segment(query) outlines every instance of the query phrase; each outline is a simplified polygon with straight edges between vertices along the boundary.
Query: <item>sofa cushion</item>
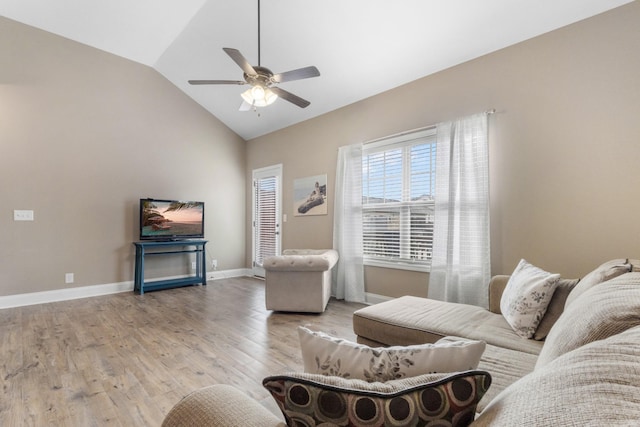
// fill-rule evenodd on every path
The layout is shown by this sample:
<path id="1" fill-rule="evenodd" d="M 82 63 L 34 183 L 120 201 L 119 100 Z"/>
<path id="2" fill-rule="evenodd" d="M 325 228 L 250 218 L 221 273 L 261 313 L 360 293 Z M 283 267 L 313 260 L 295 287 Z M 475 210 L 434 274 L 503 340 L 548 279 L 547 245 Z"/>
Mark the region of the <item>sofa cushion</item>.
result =
<path id="1" fill-rule="evenodd" d="M 503 390 L 530 372 L 535 368 L 538 357 L 534 354 L 525 353 L 521 351 L 508 349 L 488 344 L 478 364 L 478 369 L 482 371 L 486 371 L 491 373 L 491 386 L 479 403 L 475 411 L 480 412 Z M 455 337 L 444 337 L 437 343 L 452 342 L 458 341 L 465 338 Z"/>
<path id="2" fill-rule="evenodd" d="M 477 408 L 477 412 L 481 412 L 500 392 L 521 378 L 534 370 L 536 363 L 537 355 L 521 352 L 522 351 L 508 349 L 491 345 L 487 345 L 479 364 L 478 369 L 489 372 L 492 377 L 492 383 L 490 388 L 478 404 Z"/>
<path id="3" fill-rule="evenodd" d="M 536 365 L 536 370 L 563 354 L 591 342 L 604 339 L 633 327 L 640 325 L 640 273 L 633 272 L 625 274 L 586 291 L 570 305 L 564 311 L 549 333 Z"/>
<path id="4" fill-rule="evenodd" d="M 640 417 L 640 327 L 635 327 L 604 340 L 593 342 L 563 355 L 519 380 L 499 394 L 480 415 L 473 425 L 478 427 L 487 426 L 521 426 L 534 425 L 545 426 L 568 425 L 637 425 Z"/>
<path id="5" fill-rule="evenodd" d="M 560 274 L 553 274 L 532 265 L 522 258 L 510 278 L 502 295 L 500 306 L 501 311 L 506 320 L 518 335 L 524 338 L 532 338 L 545 313 L 560 278 Z"/>
<path id="6" fill-rule="evenodd" d="M 346 379 L 338 377 L 299 373 L 268 377 L 263 380 L 263 385 L 271 394 L 282 411 L 289 426 L 338 425 L 363 426 L 377 426 L 382 425 L 405 426 L 425 425 L 440 419 L 452 426 L 467 426 L 474 420 L 476 405 L 490 385 L 491 379 L 489 373 L 481 371 L 470 371 L 455 374 L 431 374 L 391 381 L 371 383 L 356 379 Z"/>
<path id="7" fill-rule="evenodd" d="M 365 380 L 371 382 L 378 381 L 382 382 L 390 380 L 430 373 L 440 373 L 464 371 L 477 368 L 481 356 L 485 348 L 485 342 L 462 339 L 440 343 L 374 348 L 335 337 L 300 326 L 298 329 L 304 367 L 304 372 Z"/>
<path id="8" fill-rule="evenodd" d="M 631 271 L 633 266 L 629 264 L 627 259 L 613 259 L 602 264 L 582 278 L 572 291 L 568 297 L 565 304 L 565 309 L 582 294 L 592 287 Z"/>
<path id="9" fill-rule="evenodd" d="M 386 345 L 408 345 L 427 342 L 435 342 L 446 336 L 459 336 L 474 340 L 482 340 L 490 344 L 538 355 L 544 342 L 521 339 L 513 330 L 502 315 L 493 313 L 484 308 L 471 305 L 454 303 L 411 296 L 404 296 L 395 299 L 356 310 L 353 317 L 353 329 L 358 336 Z"/>
<path id="10" fill-rule="evenodd" d="M 579 281 L 579 279 L 560 279 L 545 313 L 533 336 L 534 340 L 544 340 L 552 327 L 560 316 L 564 310 L 565 303 L 568 296 Z"/>

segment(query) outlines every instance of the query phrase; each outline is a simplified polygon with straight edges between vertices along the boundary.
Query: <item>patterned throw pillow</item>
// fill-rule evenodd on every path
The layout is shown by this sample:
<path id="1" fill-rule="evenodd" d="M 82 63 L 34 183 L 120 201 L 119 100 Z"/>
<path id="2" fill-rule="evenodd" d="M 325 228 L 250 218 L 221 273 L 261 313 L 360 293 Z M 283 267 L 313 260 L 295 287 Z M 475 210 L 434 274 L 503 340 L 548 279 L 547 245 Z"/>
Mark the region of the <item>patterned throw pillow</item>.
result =
<path id="1" fill-rule="evenodd" d="M 304 367 L 306 373 L 320 374 L 372 381 L 385 381 L 431 373 L 456 372 L 476 369 L 486 346 L 485 341 L 474 341 L 460 338 L 455 341 L 448 340 L 441 343 L 374 348 L 335 337 L 300 326 L 298 329 Z"/>
<path id="2" fill-rule="evenodd" d="M 312 374 L 295 373 L 268 377 L 263 380 L 263 385 L 271 394 L 280 408 L 289 426 L 327 426 L 332 425 L 365 426 L 414 426 L 432 423 L 436 425 L 467 426 L 473 421 L 477 404 L 489 388 L 491 381 L 490 373 L 482 371 L 470 371 L 452 374 L 430 374 L 382 383 L 370 383 L 360 380 L 350 380 L 342 378 Z"/>
<path id="3" fill-rule="evenodd" d="M 560 278 L 560 274 L 553 274 L 536 267 L 522 259 L 511 276 L 501 297 L 500 308 L 505 319 L 517 334 L 524 338 L 532 338 L 545 313 Z"/>

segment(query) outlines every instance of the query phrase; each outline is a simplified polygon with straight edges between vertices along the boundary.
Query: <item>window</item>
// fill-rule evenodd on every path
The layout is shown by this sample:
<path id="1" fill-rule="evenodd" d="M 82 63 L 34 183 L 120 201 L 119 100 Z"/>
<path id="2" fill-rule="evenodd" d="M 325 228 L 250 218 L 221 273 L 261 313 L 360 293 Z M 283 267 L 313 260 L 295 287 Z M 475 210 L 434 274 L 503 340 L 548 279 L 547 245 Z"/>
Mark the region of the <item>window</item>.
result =
<path id="1" fill-rule="evenodd" d="M 362 158 L 363 176 L 363 247 L 365 264 L 369 265 L 425 271 L 429 268 L 432 255 L 435 177 L 436 143 L 435 128 L 383 139 L 365 145 Z"/>

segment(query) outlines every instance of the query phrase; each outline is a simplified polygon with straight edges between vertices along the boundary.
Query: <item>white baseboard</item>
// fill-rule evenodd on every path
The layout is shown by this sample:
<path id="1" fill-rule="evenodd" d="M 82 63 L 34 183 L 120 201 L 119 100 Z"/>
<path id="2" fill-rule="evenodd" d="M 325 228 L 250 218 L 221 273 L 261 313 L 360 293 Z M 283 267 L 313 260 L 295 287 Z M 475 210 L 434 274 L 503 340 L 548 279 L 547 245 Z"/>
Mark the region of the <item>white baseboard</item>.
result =
<path id="1" fill-rule="evenodd" d="M 372 305 L 394 299 L 394 297 L 392 297 L 381 295 L 369 293 L 365 293 L 365 299 L 367 304 Z"/>
<path id="2" fill-rule="evenodd" d="M 78 287 L 54 290 L 21 294 L 5 296 L 0 297 L 0 309 L 40 304 L 61 301 L 118 293 L 122 292 L 133 291 L 133 281 L 116 283 Z"/>
<path id="3" fill-rule="evenodd" d="M 124 292 L 132 292 L 134 285 L 133 281 L 69 288 L 5 296 L 0 296 L 0 309 L 10 308 L 77 299 L 106 295 Z M 253 277 L 252 269 L 237 269 L 207 272 L 206 276 L 207 280 L 217 280 L 236 277 Z M 366 304 L 375 304 L 393 299 L 392 297 L 369 293 L 365 293 Z"/>
<path id="4" fill-rule="evenodd" d="M 365 299 L 364 304 L 369 305 L 373 305 L 394 299 L 394 297 L 390 297 L 376 294 L 369 293 L 365 293 Z M 332 297 L 334 297 L 335 298 L 336 297 L 332 295 Z"/>
<path id="5" fill-rule="evenodd" d="M 214 271 L 207 272 L 206 279 L 207 277 L 207 281 L 212 280 L 217 280 L 229 278 L 251 276 L 253 271 L 250 269 L 232 269 L 234 270 Z"/>
<path id="6" fill-rule="evenodd" d="M 134 288 L 134 281 L 123 282 L 108 284 L 102 284 L 45 291 L 5 296 L 0 296 L 0 309 L 10 308 L 77 299 L 126 292 L 132 292 Z M 227 278 L 247 276 L 251 275 L 251 269 L 236 269 L 220 271 L 207 272 L 207 280 L 217 280 Z M 168 277 L 163 279 L 176 278 L 174 277 Z"/>

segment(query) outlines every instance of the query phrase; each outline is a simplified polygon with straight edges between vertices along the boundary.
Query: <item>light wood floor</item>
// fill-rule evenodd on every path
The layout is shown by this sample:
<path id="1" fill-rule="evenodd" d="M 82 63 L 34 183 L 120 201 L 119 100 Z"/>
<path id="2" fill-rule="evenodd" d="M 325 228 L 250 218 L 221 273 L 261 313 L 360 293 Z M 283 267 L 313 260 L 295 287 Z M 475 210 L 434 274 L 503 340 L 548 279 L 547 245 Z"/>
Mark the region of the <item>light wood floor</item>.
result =
<path id="1" fill-rule="evenodd" d="M 308 324 L 333 335 L 354 340 L 351 314 L 363 305 L 331 300 L 323 315 L 274 313 L 266 310 L 264 304 L 264 281 L 250 278 L 237 278 L 209 282 L 208 286 L 197 286 L 147 293 L 143 296 L 127 293 L 33 306 L 0 310 L 0 328 L 2 395 L 0 399 L 0 426 L 159 426 L 169 409 L 186 394 L 201 387 L 217 383 L 233 384 L 268 407 L 271 399 L 260 383 L 265 376 L 302 369 L 296 326 Z"/>

